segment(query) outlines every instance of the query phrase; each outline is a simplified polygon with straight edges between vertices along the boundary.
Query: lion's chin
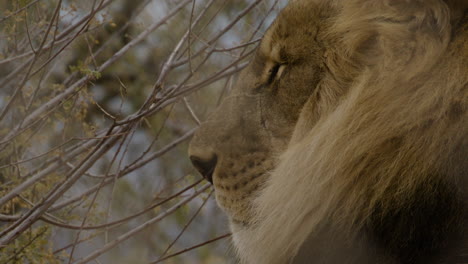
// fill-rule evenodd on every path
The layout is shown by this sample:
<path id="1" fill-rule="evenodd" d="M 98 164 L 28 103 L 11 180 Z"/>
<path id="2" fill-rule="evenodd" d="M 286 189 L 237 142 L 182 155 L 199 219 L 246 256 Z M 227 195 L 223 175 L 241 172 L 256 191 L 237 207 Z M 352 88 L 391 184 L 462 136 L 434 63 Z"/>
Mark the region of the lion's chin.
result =
<path id="1" fill-rule="evenodd" d="M 226 206 L 218 200 L 217 201 L 218 205 L 227 216 L 230 223 L 232 227 L 244 228 L 248 226 L 250 221 L 249 222 L 250 217 L 248 213 L 244 210 L 240 211 L 236 210 L 236 208 L 231 208 L 233 207 Z"/>
<path id="2" fill-rule="evenodd" d="M 237 179 L 218 178 L 215 174 L 214 181 L 215 197 L 218 205 L 228 217 L 233 224 L 240 226 L 247 226 L 250 221 L 251 223 L 252 215 L 252 203 L 256 193 L 257 193 L 265 176 L 259 173 L 259 176 L 252 180 L 253 182 L 248 182 L 248 177 L 244 177 Z"/>

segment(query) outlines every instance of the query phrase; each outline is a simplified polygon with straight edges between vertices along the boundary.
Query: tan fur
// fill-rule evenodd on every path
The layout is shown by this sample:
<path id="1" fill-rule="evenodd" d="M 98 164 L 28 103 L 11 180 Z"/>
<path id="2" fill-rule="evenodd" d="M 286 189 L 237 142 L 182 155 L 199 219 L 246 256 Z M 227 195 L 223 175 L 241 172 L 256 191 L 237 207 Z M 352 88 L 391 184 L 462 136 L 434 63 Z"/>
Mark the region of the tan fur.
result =
<path id="1" fill-rule="evenodd" d="M 205 158 L 216 155 L 218 161 L 213 176 L 217 200 L 231 218 L 235 244 L 242 262 L 252 264 L 310 263 L 296 256 L 298 252 L 318 258 L 325 254 L 344 254 L 342 259 L 322 257 L 323 263 L 366 263 L 362 258 L 352 262 L 354 245 L 363 242 L 369 263 L 400 263 L 398 252 L 388 252 L 373 243 L 372 232 L 380 232 L 381 225 L 401 210 L 405 212 L 420 204 L 445 208 L 441 201 L 447 194 L 447 216 L 437 228 L 457 231 L 463 230 L 466 207 L 468 176 L 468 38 L 467 3 L 463 1 L 421 0 L 351 0 L 341 1 L 297 0 L 287 6 L 267 32 L 251 65 L 244 71 L 231 95 L 198 131 L 191 144 L 190 155 Z M 269 73 L 276 64 L 282 65 L 273 81 L 269 80 Z M 321 243 L 327 244 L 328 253 L 321 252 L 309 253 Z M 383 245 L 393 246 L 396 242 L 384 240 Z M 425 259 L 416 252 L 414 259 Z M 395 225 L 395 232 L 404 227 Z M 396 220 L 405 219 L 396 214 Z"/>

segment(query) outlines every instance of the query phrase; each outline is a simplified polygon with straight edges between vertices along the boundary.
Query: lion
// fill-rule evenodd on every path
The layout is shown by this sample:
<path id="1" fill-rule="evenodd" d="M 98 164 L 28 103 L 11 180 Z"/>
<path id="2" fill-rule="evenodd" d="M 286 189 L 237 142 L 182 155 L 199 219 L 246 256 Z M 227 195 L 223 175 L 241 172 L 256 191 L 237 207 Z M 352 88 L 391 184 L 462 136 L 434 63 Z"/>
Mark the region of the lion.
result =
<path id="1" fill-rule="evenodd" d="M 190 143 L 189 156 L 195 167 L 214 186 L 217 203 L 228 215 L 235 248 L 241 263 L 258 264 L 309 263 L 460 263 L 460 252 L 468 247 L 468 231 L 465 224 L 468 212 L 468 1 L 460 0 L 297 0 L 291 2 L 283 9 L 264 35 L 249 66 L 241 72 L 236 85 L 222 103 L 199 128 Z"/>

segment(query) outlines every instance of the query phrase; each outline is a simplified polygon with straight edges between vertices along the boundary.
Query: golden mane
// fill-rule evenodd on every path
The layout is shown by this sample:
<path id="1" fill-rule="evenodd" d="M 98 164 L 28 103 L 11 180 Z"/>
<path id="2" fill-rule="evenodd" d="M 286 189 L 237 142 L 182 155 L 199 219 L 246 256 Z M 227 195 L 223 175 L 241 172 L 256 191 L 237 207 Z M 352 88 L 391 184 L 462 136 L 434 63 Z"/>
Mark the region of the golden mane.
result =
<path id="1" fill-rule="evenodd" d="M 459 22 L 443 1 L 395 1 L 395 6 L 389 8 L 390 1 L 342 1 L 339 15 L 334 21 L 329 33 L 332 38 L 340 39 L 342 46 L 330 52 L 327 65 L 334 79 L 322 84 L 321 90 L 336 89 L 335 85 L 350 84 L 347 95 L 329 116 L 319 118 L 311 129 L 306 124 L 296 127 L 295 135 L 255 202 L 255 228 L 240 230 L 235 236 L 239 254 L 246 263 L 284 263 L 297 253 L 306 240 L 330 221 L 337 230 L 354 235 L 379 208 L 381 218 L 396 207 L 412 206 L 407 204 L 415 195 L 422 196 L 427 195 L 431 199 L 444 199 L 435 186 L 446 188 L 444 195 L 456 196 L 461 190 L 465 198 L 467 193 L 468 121 L 467 115 L 468 91 L 468 27 L 465 14 L 463 25 L 457 28 L 449 19 Z M 333 63 L 342 60 L 335 57 L 348 58 L 349 70 Z M 303 109 L 300 119 L 312 120 L 311 112 Z M 424 198 L 418 197 L 417 203 L 425 203 Z M 458 184 L 462 184 L 463 190 L 455 189 Z"/>

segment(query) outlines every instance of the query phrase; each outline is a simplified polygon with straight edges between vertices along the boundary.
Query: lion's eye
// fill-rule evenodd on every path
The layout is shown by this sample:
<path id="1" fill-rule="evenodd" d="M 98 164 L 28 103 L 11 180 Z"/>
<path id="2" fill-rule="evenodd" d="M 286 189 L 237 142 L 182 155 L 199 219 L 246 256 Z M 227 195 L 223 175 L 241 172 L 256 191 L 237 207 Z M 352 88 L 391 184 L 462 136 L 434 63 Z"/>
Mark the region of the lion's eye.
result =
<path id="1" fill-rule="evenodd" d="M 268 85 L 272 83 L 275 79 L 278 79 L 281 75 L 282 72 L 284 68 L 284 65 L 282 64 L 275 64 L 271 69 L 270 67 L 267 83 Z"/>

